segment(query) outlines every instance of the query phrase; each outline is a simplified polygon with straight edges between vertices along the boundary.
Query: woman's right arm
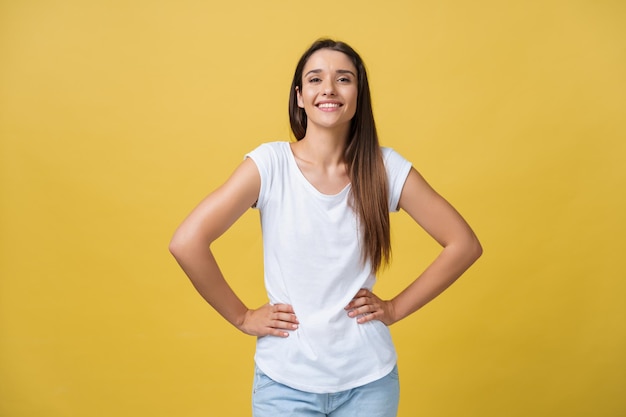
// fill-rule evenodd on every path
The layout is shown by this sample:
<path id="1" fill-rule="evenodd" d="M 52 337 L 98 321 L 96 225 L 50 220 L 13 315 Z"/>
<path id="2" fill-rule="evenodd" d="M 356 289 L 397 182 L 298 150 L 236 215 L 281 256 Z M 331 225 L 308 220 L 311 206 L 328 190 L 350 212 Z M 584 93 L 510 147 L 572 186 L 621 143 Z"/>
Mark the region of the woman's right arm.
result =
<path id="1" fill-rule="evenodd" d="M 258 200 L 261 180 L 257 167 L 251 159 L 247 157 L 225 183 L 203 200 L 189 215 L 177 229 L 170 243 L 169 249 L 198 292 L 214 309 L 233 325 L 245 333 L 257 336 L 272 335 L 282 337 L 288 337 L 286 330 L 296 329 L 298 323 L 291 306 L 285 304 L 265 305 L 255 310 L 248 309 L 232 290 L 224 278 L 209 246 L 220 236 Z"/>

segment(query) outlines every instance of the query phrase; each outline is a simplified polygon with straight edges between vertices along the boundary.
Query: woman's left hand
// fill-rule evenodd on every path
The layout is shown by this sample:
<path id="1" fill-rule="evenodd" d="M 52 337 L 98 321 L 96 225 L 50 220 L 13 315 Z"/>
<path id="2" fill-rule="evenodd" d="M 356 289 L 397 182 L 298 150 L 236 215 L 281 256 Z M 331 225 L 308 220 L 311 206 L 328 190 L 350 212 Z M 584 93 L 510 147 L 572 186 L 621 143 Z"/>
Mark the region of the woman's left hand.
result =
<path id="1" fill-rule="evenodd" d="M 357 293 L 345 308 L 348 312 L 348 317 L 357 318 L 357 322 L 361 324 L 374 320 L 379 320 L 388 326 L 392 324 L 396 321 L 394 318 L 394 308 L 392 302 L 390 301 L 383 300 L 367 289 L 360 289 Z"/>

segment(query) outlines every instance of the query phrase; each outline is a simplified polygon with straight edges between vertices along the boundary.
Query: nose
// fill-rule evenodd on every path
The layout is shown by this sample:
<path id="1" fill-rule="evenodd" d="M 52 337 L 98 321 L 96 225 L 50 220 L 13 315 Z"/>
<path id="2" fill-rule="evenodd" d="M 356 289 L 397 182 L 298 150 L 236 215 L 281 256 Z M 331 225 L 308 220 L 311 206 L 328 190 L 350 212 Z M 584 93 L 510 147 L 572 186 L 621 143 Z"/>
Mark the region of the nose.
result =
<path id="1" fill-rule="evenodd" d="M 335 87 L 333 82 L 331 81 L 333 80 L 328 80 L 324 83 L 323 88 L 323 94 L 328 96 L 333 95 L 335 95 Z"/>

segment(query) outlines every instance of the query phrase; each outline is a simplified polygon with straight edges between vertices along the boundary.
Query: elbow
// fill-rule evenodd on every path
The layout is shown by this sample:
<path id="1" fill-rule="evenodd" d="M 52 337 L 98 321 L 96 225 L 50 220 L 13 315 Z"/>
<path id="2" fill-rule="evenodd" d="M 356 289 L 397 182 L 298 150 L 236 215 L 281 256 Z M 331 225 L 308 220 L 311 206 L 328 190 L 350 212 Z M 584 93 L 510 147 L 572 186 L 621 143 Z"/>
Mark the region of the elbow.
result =
<path id="1" fill-rule="evenodd" d="M 184 237 L 180 231 L 177 231 L 170 240 L 168 248 L 170 252 L 179 262 L 184 255 L 189 251 L 189 240 Z"/>
<path id="2" fill-rule="evenodd" d="M 168 249 L 171 254 L 177 259 L 181 256 L 180 255 L 183 251 L 183 246 L 179 239 L 178 240 L 176 235 L 174 235 L 170 241 L 169 244 Z"/>
<path id="3" fill-rule="evenodd" d="M 476 241 L 475 258 L 476 260 L 482 256 L 483 252 L 483 248 L 479 241 L 477 239 Z"/>
<path id="4" fill-rule="evenodd" d="M 192 259 L 202 253 L 210 247 L 212 240 L 206 239 L 201 235 L 195 232 L 182 229 L 178 229 L 174 234 L 169 243 L 168 247 L 169 251 L 179 263 L 189 259 Z"/>
<path id="5" fill-rule="evenodd" d="M 468 245 L 468 254 L 471 260 L 471 263 L 474 263 L 477 259 L 481 257 L 483 253 L 483 248 L 480 242 L 474 234 Z"/>

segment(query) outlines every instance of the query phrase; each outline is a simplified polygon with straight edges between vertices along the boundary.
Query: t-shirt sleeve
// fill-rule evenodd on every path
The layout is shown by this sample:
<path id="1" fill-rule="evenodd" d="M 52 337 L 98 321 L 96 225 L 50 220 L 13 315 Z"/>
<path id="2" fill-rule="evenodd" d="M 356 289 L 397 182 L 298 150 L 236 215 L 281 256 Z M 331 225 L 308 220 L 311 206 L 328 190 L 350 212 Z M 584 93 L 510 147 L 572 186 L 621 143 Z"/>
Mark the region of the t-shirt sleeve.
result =
<path id="1" fill-rule="evenodd" d="M 392 149 L 383 147 L 381 149 L 387 174 L 389 197 L 389 208 L 390 212 L 397 212 L 399 209 L 399 201 L 403 187 L 412 166 L 413 165 L 398 153 Z"/>
<path id="2" fill-rule="evenodd" d="M 255 164 L 259 172 L 261 180 L 259 195 L 258 199 L 253 208 L 262 209 L 266 202 L 270 191 L 272 180 L 272 161 L 276 156 L 272 147 L 269 143 L 265 143 L 245 155 L 244 159 L 249 157 Z"/>

